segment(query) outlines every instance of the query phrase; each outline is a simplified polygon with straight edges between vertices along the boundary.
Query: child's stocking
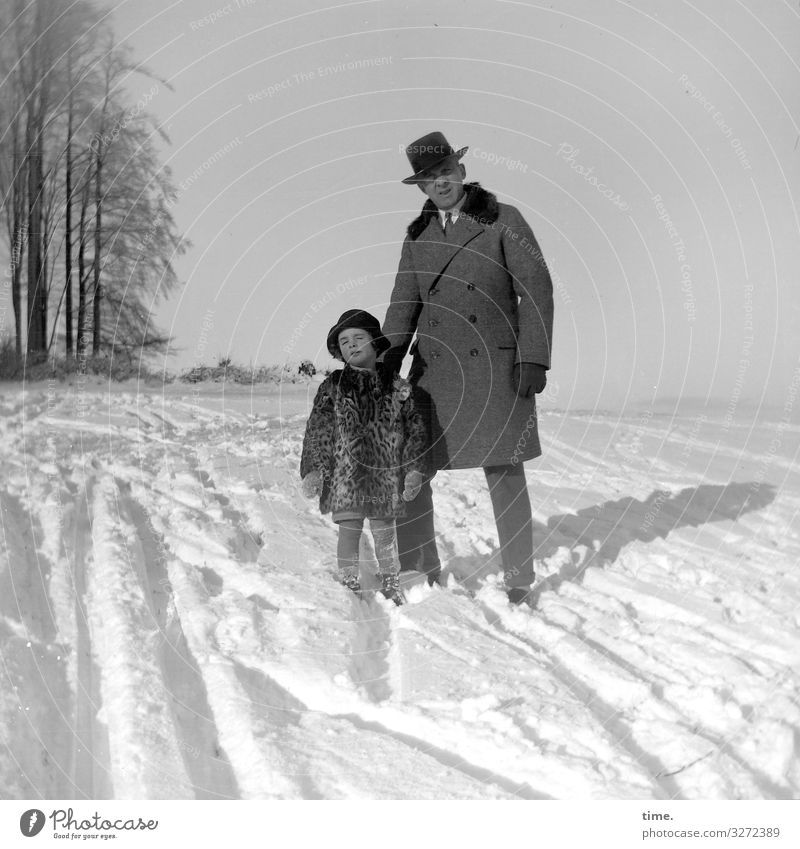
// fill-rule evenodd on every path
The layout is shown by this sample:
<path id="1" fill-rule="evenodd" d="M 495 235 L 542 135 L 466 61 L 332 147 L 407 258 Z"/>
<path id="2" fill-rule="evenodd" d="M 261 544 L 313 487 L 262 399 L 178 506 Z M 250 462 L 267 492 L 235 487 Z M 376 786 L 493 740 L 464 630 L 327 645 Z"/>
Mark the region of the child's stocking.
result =
<path id="1" fill-rule="evenodd" d="M 338 570 L 340 582 L 358 595 L 361 591 L 359 575 L 359 545 L 362 531 L 363 521 L 356 519 L 340 522 L 337 551 Z"/>
<path id="2" fill-rule="evenodd" d="M 404 602 L 399 591 L 399 562 L 394 520 L 370 520 L 370 527 L 373 538 L 376 556 L 378 563 L 378 571 L 381 582 L 381 591 L 385 597 L 399 605 Z"/>

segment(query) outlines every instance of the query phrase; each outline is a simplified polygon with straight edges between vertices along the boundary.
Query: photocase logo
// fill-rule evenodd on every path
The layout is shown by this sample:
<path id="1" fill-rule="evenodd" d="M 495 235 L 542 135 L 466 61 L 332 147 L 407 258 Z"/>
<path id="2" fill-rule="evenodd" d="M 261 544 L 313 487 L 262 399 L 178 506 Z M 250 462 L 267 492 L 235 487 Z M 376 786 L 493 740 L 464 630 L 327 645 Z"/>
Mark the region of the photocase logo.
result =
<path id="1" fill-rule="evenodd" d="M 20 821 L 20 829 L 22 834 L 26 836 L 31 837 L 38 835 L 44 826 L 45 822 L 45 815 L 41 810 L 35 809 L 30 809 L 22 814 Z"/>

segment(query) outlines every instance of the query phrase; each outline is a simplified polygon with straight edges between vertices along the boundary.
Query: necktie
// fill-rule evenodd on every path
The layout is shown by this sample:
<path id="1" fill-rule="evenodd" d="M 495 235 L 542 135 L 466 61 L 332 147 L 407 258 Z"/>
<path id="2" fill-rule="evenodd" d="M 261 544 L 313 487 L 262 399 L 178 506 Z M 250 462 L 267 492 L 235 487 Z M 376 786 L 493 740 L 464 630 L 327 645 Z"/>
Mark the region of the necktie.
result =
<path id="1" fill-rule="evenodd" d="M 447 211 L 445 218 L 444 234 L 446 239 L 449 239 L 452 229 L 453 224 L 452 219 L 451 213 Z"/>

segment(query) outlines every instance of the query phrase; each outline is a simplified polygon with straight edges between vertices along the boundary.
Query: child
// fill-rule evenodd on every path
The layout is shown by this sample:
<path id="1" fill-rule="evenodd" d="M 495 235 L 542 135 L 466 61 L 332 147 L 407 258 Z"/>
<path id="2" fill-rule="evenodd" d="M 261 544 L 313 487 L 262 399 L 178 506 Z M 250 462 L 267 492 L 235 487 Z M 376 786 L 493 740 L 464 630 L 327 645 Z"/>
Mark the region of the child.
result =
<path id="1" fill-rule="evenodd" d="M 398 579 L 399 566 L 394 519 L 405 515 L 405 502 L 415 499 L 424 480 L 428 439 L 426 424 L 414 405 L 410 384 L 376 361 L 389 346 L 377 319 L 364 310 L 346 310 L 328 334 L 327 346 L 332 356 L 345 361 L 344 369 L 332 372 L 320 385 L 306 426 L 300 469 L 304 494 L 310 498 L 319 495 L 320 512 L 331 513 L 339 528 L 337 557 L 340 581 L 360 597 L 359 546 L 364 519 L 369 517 L 383 595 L 398 605 L 402 604 Z"/>

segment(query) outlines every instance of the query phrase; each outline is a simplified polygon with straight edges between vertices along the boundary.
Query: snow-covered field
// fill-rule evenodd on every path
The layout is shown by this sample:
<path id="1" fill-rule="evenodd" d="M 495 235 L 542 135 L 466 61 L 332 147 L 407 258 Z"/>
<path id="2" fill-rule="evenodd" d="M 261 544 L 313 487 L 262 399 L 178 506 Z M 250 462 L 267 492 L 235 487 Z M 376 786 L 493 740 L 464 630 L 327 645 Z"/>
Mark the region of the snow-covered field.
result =
<path id="1" fill-rule="evenodd" d="M 306 412 L 316 385 L 272 389 L 92 387 L 4 387 L 1 396 L 2 533 L 0 567 L 0 793 L 5 798 L 250 798 L 797 799 L 800 795 L 800 523 L 799 426 L 776 415 L 725 422 L 722 412 L 541 414 L 544 457 L 526 465 L 541 561 L 538 610 L 511 609 L 497 583 L 497 540 L 482 472 L 439 473 L 434 483 L 442 555 L 451 578 L 448 589 L 428 589 L 412 574 L 406 607 L 359 601 L 334 582 L 336 527 L 299 493 L 297 467 Z"/>

